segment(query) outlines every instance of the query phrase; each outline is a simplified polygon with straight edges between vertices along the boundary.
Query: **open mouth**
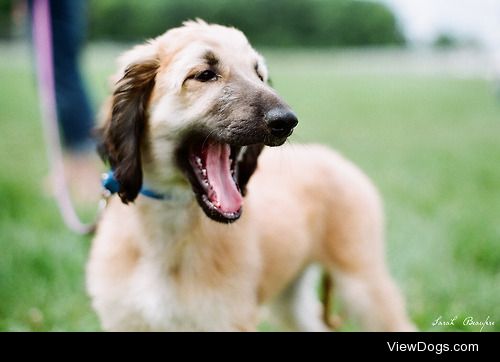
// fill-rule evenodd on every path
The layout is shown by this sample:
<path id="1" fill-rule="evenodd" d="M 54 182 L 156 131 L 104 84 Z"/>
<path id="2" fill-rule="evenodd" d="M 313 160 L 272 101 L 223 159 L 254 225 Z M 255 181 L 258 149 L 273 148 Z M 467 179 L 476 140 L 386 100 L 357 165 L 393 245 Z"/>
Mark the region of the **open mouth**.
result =
<path id="1" fill-rule="evenodd" d="M 213 140 L 208 140 L 199 146 L 191 145 L 189 152 L 189 161 L 197 180 L 201 187 L 203 192 L 201 197 L 204 204 L 216 218 L 222 217 L 226 221 L 230 222 L 240 218 L 243 199 L 237 181 L 237 175 L 236 158 L 239 153 L 240 148 L 220 143 Z"/>
<path id="2" fill-rule="evenodd" d="M 208 217 L 216 221 L 224 223 L 230 223 L 235 221 L 241 216 L 246 186 L 257 166 L 257 160 L 264 146 L 281 146 L 291 134 L 298 121 L 293 113 L 287 108 L 274 108 L 265 114 L 265 122 L 253 122 L 261 127 L 256 126 L 250 129 L 241 128 L 238 132 L 233 130 L 230 134 L 211 136 L 214 132 L 204 129 L 192 129 L 185 133 L 184 138 L 179 145 L 176 152 L 176 159 L 178 167 L 182 170 L 190 183 L 199 205 Z"/>
<path id="3" fill-rule="evenodd" d="M 239 186 L 241 179 L 239 175 L 240 168 L 245 161 L 244 156 L 247 147 L 236 146 L 219 142 L 213 139 L 205 139 L 201 141 L 193 141 L 185 143 L 178 153 L 178 163 L 190 182 L 199 204 L 207 216 L 216 221 L 227 223 L 235 222 L 241 215 L 243 202 L 243 193 L 244 185 Z M 244 165 L 245 170 L 250 167 L 253 171 L 256 165 Z"/>

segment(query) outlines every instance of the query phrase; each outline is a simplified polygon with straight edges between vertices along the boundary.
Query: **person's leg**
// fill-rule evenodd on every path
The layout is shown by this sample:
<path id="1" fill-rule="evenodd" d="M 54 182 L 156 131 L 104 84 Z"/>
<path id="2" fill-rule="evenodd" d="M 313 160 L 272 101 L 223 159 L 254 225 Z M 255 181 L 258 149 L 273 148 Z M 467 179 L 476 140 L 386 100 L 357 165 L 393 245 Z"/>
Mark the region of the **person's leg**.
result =
<path id="1" fill-rule="evenodd" d="M 50 2 L 52 26 L 53 47 L 57 110 L 64 146 L 71 152 L 85 151 L 91 144 L 91 131 L 93 123 L 93 114 L 84 85 L 79 66 L 79 57 L 86 30 L 86 0 L 59 0 Z"/>
<path id="2" fill-rule="evenodd" d="M 57 113 L 62 143 L 64 147 L 65 168 L 65 174 L 73 194 L 80 201 L 96 203 L 100 193 L 99 176 L 99 164 L 91 134 L 91 130 L 93 126 L 93 113 L 85 89 L 79 67 L 79 54 L 84 40 L 86 17 L 86 0 L 49 0 L 50 8 L 55 85 Z M 35 0 L 28 0 L 30 19 L 33 19 L 33 5 Z M 48 187 L 54 188 L 53 174 L 47 181 Z"/>

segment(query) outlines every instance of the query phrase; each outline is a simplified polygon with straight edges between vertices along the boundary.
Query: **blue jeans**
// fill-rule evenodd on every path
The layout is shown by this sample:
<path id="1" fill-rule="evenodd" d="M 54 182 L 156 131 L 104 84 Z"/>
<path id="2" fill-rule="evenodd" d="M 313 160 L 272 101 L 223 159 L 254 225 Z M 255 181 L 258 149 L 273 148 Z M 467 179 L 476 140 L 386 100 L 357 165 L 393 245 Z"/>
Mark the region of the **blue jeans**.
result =
<path id="1" fill-rule="evenodd" d="M 63 144 L 71 151 L 79 151 L 91 145 L 91 132 L 93 125 L 93 113 L 79 68 L 79 57 L 86 31 L 86 12 L 87 4 L 86 0 L 50 0 L 51 25 L 56 95 L 57 111 Z M 30 15 L 32 13 L 34 0 L 29 0 Z"/>

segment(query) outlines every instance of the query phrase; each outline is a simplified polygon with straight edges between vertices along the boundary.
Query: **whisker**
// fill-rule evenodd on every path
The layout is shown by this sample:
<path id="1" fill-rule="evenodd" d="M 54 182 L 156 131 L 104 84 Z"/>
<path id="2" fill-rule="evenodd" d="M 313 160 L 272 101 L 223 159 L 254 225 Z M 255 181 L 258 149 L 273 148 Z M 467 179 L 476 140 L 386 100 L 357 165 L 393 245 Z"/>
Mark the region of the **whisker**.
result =
<path id="1" fill-rule="evenodd" d="M 203 148 L 208 140 L 209 140 L 210 136 L 212 136 L 215 132 L 219 131 L 216 129 L 212 129 L 207 135 L 202 143 L 202 146 L 201 147 Z"/>

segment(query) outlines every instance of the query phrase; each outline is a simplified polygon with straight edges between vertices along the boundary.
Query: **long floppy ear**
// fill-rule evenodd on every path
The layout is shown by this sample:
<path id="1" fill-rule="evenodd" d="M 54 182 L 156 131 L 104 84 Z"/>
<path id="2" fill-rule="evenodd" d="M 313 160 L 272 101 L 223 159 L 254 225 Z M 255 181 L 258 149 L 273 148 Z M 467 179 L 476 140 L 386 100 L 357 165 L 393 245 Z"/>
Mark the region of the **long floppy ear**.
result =
<path id="1" fill-rule="evenodd" d="M 155 84 L 155 80 L 159 65 L 157 57 L 147 57 L 149 59 L 135 60 L 126 67 L 122 77 L 116 84 L 111 101 L 111 110 L 105 123 L 98 131 L 100 139 L 99 152 L 104 159 L 108 160 L 116 178 L 120 185 L 119 195 L 123 203 L 133 202 L 142 186 L 141 144 L 148 115 L 148 103 Z"/>

